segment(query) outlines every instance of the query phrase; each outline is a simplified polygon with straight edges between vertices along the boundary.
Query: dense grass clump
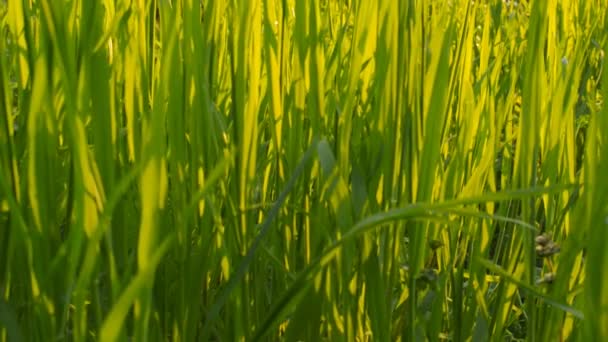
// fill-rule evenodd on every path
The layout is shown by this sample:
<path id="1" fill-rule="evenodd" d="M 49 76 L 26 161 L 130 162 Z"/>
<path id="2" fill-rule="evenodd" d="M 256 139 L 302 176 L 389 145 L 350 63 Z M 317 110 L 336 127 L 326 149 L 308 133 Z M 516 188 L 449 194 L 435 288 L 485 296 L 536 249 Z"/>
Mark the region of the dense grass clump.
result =
<path id="1" fill-rule="evenodd" d="M 602 104 L 608 93 L 604 54 L 608 45 L 608 4 L 604 1 L 463 1 L 328 0 L 312 1 L 132 0 L 0 0 L 0 341 L 438 341 L 535 340 L 608 341 L 608 107 Z"/>

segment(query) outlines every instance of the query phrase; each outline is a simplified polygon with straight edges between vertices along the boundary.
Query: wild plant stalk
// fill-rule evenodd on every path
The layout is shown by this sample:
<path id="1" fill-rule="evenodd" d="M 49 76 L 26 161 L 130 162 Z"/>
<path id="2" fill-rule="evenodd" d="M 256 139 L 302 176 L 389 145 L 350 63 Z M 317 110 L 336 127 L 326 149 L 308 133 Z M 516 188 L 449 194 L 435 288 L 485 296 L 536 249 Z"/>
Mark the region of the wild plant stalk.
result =
<path id="1" fill-rule="evenodd" d="M 0 4 L 0 341 L 39 340 L 329 340 L 575 340 L 607 340 L 606 249 L 608 183 L 605 179 L 608 86 L 603 62 L 608 40 L 607 6 L 604 2 L 550 1 L 429 2 L 425 1 L 320 1 L 266 0 L 261 2 L 199 1 L 7 1 Z"/>

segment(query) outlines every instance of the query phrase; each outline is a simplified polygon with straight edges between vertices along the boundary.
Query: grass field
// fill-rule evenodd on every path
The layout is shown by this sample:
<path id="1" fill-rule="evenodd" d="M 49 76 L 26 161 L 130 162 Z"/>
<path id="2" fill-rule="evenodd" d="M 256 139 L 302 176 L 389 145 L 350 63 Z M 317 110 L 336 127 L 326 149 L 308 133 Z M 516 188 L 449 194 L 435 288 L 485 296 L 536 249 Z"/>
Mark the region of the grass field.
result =
<path id="1" fill-rule="evenodd" d="M 608 341 L 608 106 L 608 71 L 603 64 L 608 41 L 608 2 L 601 0 L 472 1 L 406 0 L 233 1 L 211 0 L 0 0 L 0 341 Z"/>

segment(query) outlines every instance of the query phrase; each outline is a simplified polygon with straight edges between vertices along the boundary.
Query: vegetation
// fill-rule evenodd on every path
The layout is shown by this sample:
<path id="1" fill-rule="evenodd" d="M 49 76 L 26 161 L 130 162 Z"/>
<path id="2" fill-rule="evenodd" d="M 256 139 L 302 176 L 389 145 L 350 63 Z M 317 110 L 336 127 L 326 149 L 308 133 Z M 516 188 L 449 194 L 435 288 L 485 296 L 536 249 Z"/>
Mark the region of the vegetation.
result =
<path id="1" fill-rule="evenodd" d="M 244 341 L 363 341 L 608 340 L 608 169 L 608 108 L 601 103 L 608 95 L 604 57 L 608 41 L 608 4 L 604 1 L 424 1 L 364 0 L 277 1 L 165 0 L 101 1 L 2 0 L 0 8 L 0 341 Z"/>

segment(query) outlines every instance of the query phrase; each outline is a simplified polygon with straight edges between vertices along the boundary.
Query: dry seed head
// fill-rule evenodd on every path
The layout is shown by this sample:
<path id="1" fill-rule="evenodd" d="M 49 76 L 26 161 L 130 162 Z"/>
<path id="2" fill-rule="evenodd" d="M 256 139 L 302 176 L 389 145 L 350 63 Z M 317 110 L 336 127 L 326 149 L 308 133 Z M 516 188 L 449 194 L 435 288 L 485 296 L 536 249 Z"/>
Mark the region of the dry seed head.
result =
<path id="1" fill-rule="evenodd" d="M 549 233 L 544 233 L 542 234 L 537 236 L 535 239 L 536 244 L 541 245 L 539 246 L 544 246 L 551 242 L 551 237 Z"/>
<path id="2" fill-rule="evenodd" d="M 554 282 L 555 278 L 555 274 L 551 272 L 547 272 L 549 273 L 545 273 L 542 278 L 537 281 L 537 284 L 541 284 L 545 283 L 546 284 L 550 284 Z"/>
<path id="3" fill-rule="evenodd" d="M 561 247 L 552 241 L 550 241 L 544 246 L 538 245 L 540 246 L 536 246 L 536 251 L 539 257 L 548 257 L 553 255 L 559 252 Z"/>

